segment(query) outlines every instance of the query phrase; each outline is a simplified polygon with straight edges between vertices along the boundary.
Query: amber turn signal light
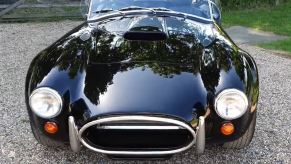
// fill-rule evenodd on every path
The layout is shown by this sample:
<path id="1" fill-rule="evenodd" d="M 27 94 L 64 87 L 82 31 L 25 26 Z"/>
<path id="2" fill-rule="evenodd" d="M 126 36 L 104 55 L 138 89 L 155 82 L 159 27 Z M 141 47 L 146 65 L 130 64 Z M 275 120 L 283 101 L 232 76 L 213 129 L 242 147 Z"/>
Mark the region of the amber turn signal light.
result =
<path id="1" fill-rule="evenodd" d="M 58 125 L 54 122 L 46 122 L 44 126 L 44 130 L 48 133 L 51 134 L 55 134 L 58 130 Z"/>
<path id="2" fill-rule="evenodd" d="M 224 123 L 221 127 L 220 130 L 223 135 L 228 135 L 226 136 L 233 134 L 235 129 L 233 124 L 229 122 L 228 123 Z"/>

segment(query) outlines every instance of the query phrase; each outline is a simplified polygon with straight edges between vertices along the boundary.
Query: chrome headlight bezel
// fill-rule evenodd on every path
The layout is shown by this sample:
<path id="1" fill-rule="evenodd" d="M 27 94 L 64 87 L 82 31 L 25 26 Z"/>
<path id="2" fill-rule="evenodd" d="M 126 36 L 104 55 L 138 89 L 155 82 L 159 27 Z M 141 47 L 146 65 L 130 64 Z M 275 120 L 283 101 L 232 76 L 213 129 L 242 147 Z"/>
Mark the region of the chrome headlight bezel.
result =
<path id="1" fill-rule="evenodd" d="M 220 117 L 226 120 L 233 120 L 239 118 L 246 113 L 247 110 L 249 105 L 249 102 L 247 97 L 246 94 L 239 90 L 235 89 L 226 89 L 224 90 L 218 94 L 218 95 L 215 99 L 215 105 L 214 103 L 215 110 L 219 117 Z M 241 113 L 236 114 L 238 115 L 231 116 L 227 116 L 221 112 L 225 109 L 218 109 L 220 104 L 219 103 L 221 102 L 218 102 L 224 100 L 222 99 L 230 98 L 234 98 L 232 97 L 237 96 L 236 98 L 240 97 L 241 99 L 239 101 L 244 103 L 245 104 L 240 104 L 241 107 L 241 105 L 243 106 L 240 111 L 239 109 L 237 110 Z M 236 100 L 231 100 L 234 101 Z"/>
<path id="2" fill-rule="evenodd" d="M 31 94 L 29 98 L 29 105 L 32 111 L 38 116 L 42 118 L 49 119 L 58 116 L 61 112 L 63 106 L 63 102 L 62 98 L 57 91 L 54 90 L 50 88 L 46 87 L 42 87 L 34 90 Z M 34 98 L 37 94 L 41 94 L 45 95 L 45 94 L 50 96 L 52 98 L 58 103 L 57 105 L 57 109 L 50 113 L 48 111 L 45 115 L 45 113 L 40 111 L 40 110 L 35 108 L 33 102 L 32 102 Z"/>

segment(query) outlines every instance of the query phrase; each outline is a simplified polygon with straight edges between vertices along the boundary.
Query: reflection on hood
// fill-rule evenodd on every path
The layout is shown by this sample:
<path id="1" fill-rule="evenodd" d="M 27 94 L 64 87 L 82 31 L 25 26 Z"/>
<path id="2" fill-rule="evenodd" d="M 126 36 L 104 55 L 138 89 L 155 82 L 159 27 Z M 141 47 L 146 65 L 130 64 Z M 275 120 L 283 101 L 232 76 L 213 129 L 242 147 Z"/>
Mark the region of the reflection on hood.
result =
<path id="1" fill-rule="evenodd" d="M 214 31 L 213 25 L 200 24 L 193 21 L 170 17 L 160 18 L 153 20 L 159 25 L 151 24 L 162 29 L 168 36 L 167 40 L 153 41 L 135 41 L 124 39 L 123 34 L 131 27 L 136 27 L 136 22 L 147 21 L 152 17 L 143 17 L 117 18 L 110 20 L 92 24 L 82 27 L 66 37 L 55 43 L 56 47 L 52 46 L 53 51 L 49 52 L 50 48 L 42 52 L 36 59 L 41 65 L 36 69 L 38 71 L 33 79 L 36 83 L 40 83 L 42 78 L 46 75 L 50 75 L 51 68 L 54 67 L 67 74 L 69 79 L 73 81 L 80 78 L 84 83 L 84 93 L 93 104 L 98 104 L 100 95 L 106 93 L 108 87 L 113 84 L 114 76 L 119 72 L 126 72 L 137 69 L 141 70 L 150 71 L 156 75 L 166 79 L 170 79 L 186 73 L 201 79 L 206 90 L 215 93 L 215 89 L 219 85 L 221 73 L 232 71 L 239 72 L 241 82 L 245 78 L 243 75 L 244 68 L 241 56 L 235 55 L 237 52 L 235 48 L 223 40 L 223 35 L 220 40 L 214 35 L 218 31 Z M 91 33 L 86 41 L 79 36 L 86 32 Z M 232 66 L 235 66 L 234 71 Z"/>

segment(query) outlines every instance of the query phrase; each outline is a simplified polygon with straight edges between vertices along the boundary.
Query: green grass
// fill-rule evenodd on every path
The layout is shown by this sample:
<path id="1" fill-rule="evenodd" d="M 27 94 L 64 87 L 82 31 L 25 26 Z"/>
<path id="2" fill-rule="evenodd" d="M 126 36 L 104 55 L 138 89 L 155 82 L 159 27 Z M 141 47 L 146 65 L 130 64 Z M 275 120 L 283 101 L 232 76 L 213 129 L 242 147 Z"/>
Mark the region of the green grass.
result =
<path id="1" fill-rule="evenodd" d="M 286 39 L 288 40 L 283 40 L 270 43 L 267 43 L 259 45 L 260 46 L 267 49 L 271 49 L 278 50 L 282 51 L 291 52 L 291 39 Z"/>
<path id="2" fill-rule="evenodd" d="M 262 30 L 267 31 L 271 31 L 278 34 L 288 35 L 291 36 L 291 2 L 287 2 L 289 3 L 272 8 L 260 9 L 246 10 L 230 11 L 224 11 L 223 14 L 223 25 L 225 26 L 238 25 L 242 25 Z"/>
<path id="3" fill-rule="evenodd" d="M 21 21 L 19 22 L 36 21 L 58 21 L 66 19 L 73 19 L 82 20 L 82 15 L 80 9 L 80 7 L 50 7 L 48 8 L 18 8 L 0 18 L 0 22 L 10 22 L 17 21 L 15 22 Z"/>
<path id="4" fill-rule="evenodd" d="M 237 25 L 245 26 L 260 30 L 273 32 L 273 33 L 282 35 L 291 36 L 291 2 L 287 2 L 287 3 L 280 5 L 276 7 L 272 7 L 261 9 L 243 10 L 231 11 L 223 11 L 223 26 L 226 27 Z M 288 51 L 286 52 L 291 52 L 291 38 L 287 40 L 280 41 L 259 45 L 264 48 L 279 50 Z"/>
<path id="5" fill-rule="evenodd" d="M 15 16 L 15 17 L 19 16 L 23 16 L 23 17 L 31 15 L 31 16 L 35 15 L 40 16 L 47 16 L 64 15 L 81 15 L 80 8 L 78 7 L 52 7 L 48 8 L 18 8 L 9 13 L 4 16 L 7 17 L 11 17 Z"/>
<path id="6" fill-rule="evenodd" d="M 54 1 L 48 0 L 42 0 L 42 2 L 47 3 L 52 3 L 57 4 L 68 3 L 71 1 L 67 0 L 52 0 Z M 37 0 L 26 0 L 25 3 L 37 4 L 42 3 Z"/>

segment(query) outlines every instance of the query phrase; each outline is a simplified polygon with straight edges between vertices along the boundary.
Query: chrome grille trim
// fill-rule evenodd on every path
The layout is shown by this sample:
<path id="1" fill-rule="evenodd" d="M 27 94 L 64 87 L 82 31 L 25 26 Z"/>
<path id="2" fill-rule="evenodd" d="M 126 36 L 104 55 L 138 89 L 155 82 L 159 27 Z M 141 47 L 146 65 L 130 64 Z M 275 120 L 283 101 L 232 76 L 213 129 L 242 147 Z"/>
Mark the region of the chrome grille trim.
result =
<path id="1" fill-rule="evenodd" d="M 111 125 L 113 126 L 107 125 L 109 126 L 101 126 L 97 128 L 104 129 L 122 129 L 120 130 L 124 129 L 137 130 L 173 130 L 184 129 L 183 127 L 177 126 L 131 126 L 133 125 L 125 126 L 115 126 Z"/>
<path id="2" fill-rule="evenodd" d="M 190 148 L 195 144 L 196 140 L 196 134 L 193 128 L 189 125 L 181 121 L 180 121 L 173 119 L 160 117 L 150 116 L 113 116 L 115 117 L 100 118 L 102 119 L 95 120 L 84 125 L 79 131 L 79 132 L 78 136 L 81 143 L 88 148 L 94 151 L 105 154 L 116 155 L 164 155 L 173 154 L 177 153 L 182 152 Z M 186 146 L 178 149 L 161 151 L 162 150 L 152 151 L 114 151 L 101 149 L 93 147 L 85 141 L 82 137 L 83 132 L 88 128 L 92 126 L 97 125 L 104 123 L 109 123 L 116 122 L 119 121 L 150 121 L 160 123 L 168 123 L 176 125 L 177 126 L 171 126 L 171 128 L 174 127 L 178 127 L 184 129 L 186 129 L 192 134 L 193 138 L 192 142 L 190 143 Z M 162 128 L 159 126 L 155 126 L 160 128 Z"/>

